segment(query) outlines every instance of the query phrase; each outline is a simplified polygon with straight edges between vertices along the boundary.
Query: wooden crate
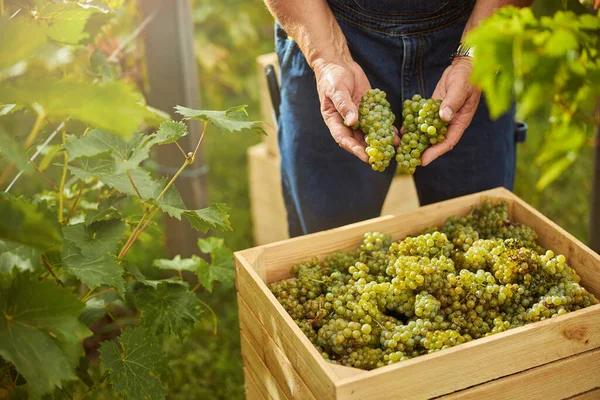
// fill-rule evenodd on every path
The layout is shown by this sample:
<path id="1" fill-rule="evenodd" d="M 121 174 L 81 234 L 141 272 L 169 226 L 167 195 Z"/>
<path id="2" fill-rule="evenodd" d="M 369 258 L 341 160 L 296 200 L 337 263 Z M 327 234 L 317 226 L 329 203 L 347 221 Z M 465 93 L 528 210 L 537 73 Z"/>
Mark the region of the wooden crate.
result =
<path id="1" fill-rule="evenodd" d="M 277 121 L 275 120 L 273 108 L 267 83 L 265 73 L 265 67 L 272 64 L 279 79 L 279 67 L 277 55 L 276 53 L 270 53 L 259 56 L 257 59 L 257 73 L 256 77 L 258 84 L 260 108 L 261 112 L 261 120 L 267 124 L 265 130 L 267 133 L 263 140 L 266 145 L 267 152 L 271 155 L 277 157 L 279 156 L 277 137 Z"/>
<path id="2" fill-rule="evenodd" d="M 286 212 L 282 195 L 280 171 L 280 160 L 278 156 L 274 156 L 269 152 L 267 143 L 262 143 L 248 148 L 249 181 L 254 242 L 257 246 L 283 240 L 289 238 L 286 216 Z M 419 204 L 417 193 L 412 176 L 396 176 L 392 182 L 382 209 L 382 215 L 393 215 L 403 213 L 418 208 Z"/>
<path id="3" fill-rule="evenodd" d="M 542 245 L 566 256 L 568 263 L 578 271 L 586 288 L 600 298 L 600 257 L 572 236 L 507 190 L 500 188 L 426 206 L 400 216 L 386 216 L 327 231 L 236 252 L 236 275 L 243 355 L 248 387 L 247 399 L 356 399 L 366 400 L 389 399 L 561 399 L 565 398 L 588 399 L 598 398 L 600 385 L 600 304 L 559 317 L 524 326 L 448 349 L 370 371 L 333 365 L 326 362 L 267 288 L 266 283 L 290 277 L 291 265 L 315 256 L 321 259 L 333 251 L 354 249 L 360 244 L 364 232 L 375 230 L 391 234 L 394 241 L 419 232 L 430 225 L 440 225 L 450 215 L 466 215 L 472 206 L 486 199 L 503 199 L 509 201 L 509 215 L 512 220 L 526 224 L 538 232 Z"/>

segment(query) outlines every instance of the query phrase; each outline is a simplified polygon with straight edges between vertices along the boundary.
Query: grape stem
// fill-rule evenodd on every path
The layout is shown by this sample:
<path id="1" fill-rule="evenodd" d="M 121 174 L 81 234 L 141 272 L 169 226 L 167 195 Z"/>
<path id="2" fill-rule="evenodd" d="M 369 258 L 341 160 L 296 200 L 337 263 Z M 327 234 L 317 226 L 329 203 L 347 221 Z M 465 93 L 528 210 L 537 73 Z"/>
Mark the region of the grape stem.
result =
<path id="1" fill-rule="evenodd" d="M 59 188 L 59 201 L 58 216 L 59 222 L 62 226 L 64 223 L 63 219 L 64 195 L 64 190 L 66 181 L 67 173 L 68 153 L 64 149 L 64 159 L 63 163 L 61 180 Z M 65 123 L 61 132 L 62 145 L 64 146 L 66 143 L 66 123 Z"/>
<path id="2" fill-rule="evenodd" d="M 59 286 L 64 287 L 64 284 L 58 278 L 53 271 L 51 267 L 48 263 L 43 255 L 40 257 L 44 266 L 50 274 L 55 280 Z"/>

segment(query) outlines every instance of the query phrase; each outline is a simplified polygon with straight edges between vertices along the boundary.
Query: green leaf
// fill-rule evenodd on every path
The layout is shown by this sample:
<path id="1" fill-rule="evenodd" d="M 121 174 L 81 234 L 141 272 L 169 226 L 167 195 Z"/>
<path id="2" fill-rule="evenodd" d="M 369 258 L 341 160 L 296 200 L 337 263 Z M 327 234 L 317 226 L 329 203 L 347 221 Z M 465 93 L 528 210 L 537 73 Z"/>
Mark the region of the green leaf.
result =
<path id="1" fill-rule="evenodd" d="M 0 356 L 13 363 L 19 372 L 27 380 L 31 399 L 37 399 L 57 386 L 61 387 L 61 381 L 75 379 L 75 368 L 83 351 L 82 342 L 84 338 L 90 336 L 91 332 L 78 320 L 78 316 L 84 305 L 69 289 L 63 288 L 50 281 L 39 281 L 28 273 L 19 273 L 10 281 L 0 279 Z"/>
<path id="2" fill-rule="evenodd" d="M 198 210 L 192 210 L 184 211 L 183 215 L 194 229 L 202 232 L 206 232 L 210 229 L 215 229 L 221 231 L 231 231 L 232 229 L 229 219 L 229 209 L 224 203 L 213 203 L 210 207 Z"/>
<path id="3" fill-rule="evenodd" d="M 155 259 L 152 265 L 160 269 L 182 271 L 189 271 L 196 272 L 199 266 L 200 262 L 200 258 L 196 256 L 192 256 L 192 258 L 188 258 L 182 259 L 180 255 L 176 255 L 173 259 Z"/>
<path id="4" fill-rule="evenodd" d="M 171 283 L 161 282 L 154 288 L 147 286 L 142 288 L 140 292 L 135 297 L 135 303 L 141 313 L 143 325 L 147 327 L 153 332 L 160 335 L 169 334 L 174 334 L 183 340 L 184 337 L 199 319 L 202 309 L 202 305 L 194 293 L 184 286 Z"/>
<path id="5" fill-rule="evenodd" d="M 114 255 L 107 254 L 103 255 L 87 256 L 82 254 L 81 250 L 71 242 L 66 242 L 62 253 L 63 265 L 66 271 L 74 275 L 83 283 L 91 287 L 96 286 L 107 285 L 116 289 L 119 294 L 124 295 L 125 290 L 124 281 L 121 274 L 121 270 L 117 263 Z"/>
<path id="6" fill-rule="evenodd" d="M 559 29 L 554 32 L 545 45 L 545 50 L 547 54 L 554 56 L 561 56 L 571 50 L 575 50 L 579 48 L 579 44 L 577 38 L 574 33 L 568 30 L 564 29 Z"/>
<path id="7" fill-rule="evenodd" d="M 85 30 L 86 26 L 91 16 L 96 13 L 108 13 L 111 9 L 88 2 L 84 3 L 69 2 L 55 3 L 46 1 L 44 2 L 38 2 L 38 7 L 36 7 L 36 18 L 49 21 L 48 37 L 52 40 L 66 44 L 77 44 L 90 36 Z"/>
<path id="8" fill-rule="evenodd" d="M 198 120 L 212 123 L 224 133 L 229 132 L 233 132 L 245 130 L 251 130 L 260 134 L 266 135 L 263 126 L 263 122 L 257 121 L 249 121 L 246 109 L 246 105 L 232 107 L 224 111 L 200 110 L 196 110 L 180 106 L 175 107 L 178 113 L 183 116 L 185 120 Z"/>
<path id="9" fill-rule="evenodd" d="M 151 144 L 159 144 L 159 145 L 172 143 L 175 142 L 181 138 L 187 136 L 188 133 L 186 124 L 182 122 L 170 121 L 163 121 L 158 130 L 154 136 L 151 140 Z"/>
<path id="10" fill-rule="evenodd" d="M 173 277 L 165 279 L 153 280 L 148 280 L 138 268 L 128 263 L 126 266 L 128 272 L 135 277 L 136 281 L 142 284 L 156 289 L 160 283 L 166 283 L 177 284 L 187 288 L 188 286 L 186 282 L 181 280 L 177 277 Z"/>
<path id="11" fill-rule="evenodd" d="M 26 245 L 43 251 L 47 251 L 59 249 L 62 245 L 62 238 L 61 233 L 56 221 L 51 220 L 34 205 L 23 200 L 4 193 L 0 193 L 0 217 L 2 221 L 0 225 L 0 239 Z"/>
<path id="12" fill-rule="evenodd" d="M 40 261 L 41 253 L 33 248 L 26 246 L 9 242 L 0 241 L 0 273 L 10 273 L 15 267 L 20 271 L 29 271 L 36 272 L 40 267 Z"/>
<path id="13" fill-rule="evenodd" d="M 65 240 L 75 244 L 81 251 L 82 255 L 92 257 L 102 256 L 108 254 L 114 255 L 116 253 L 119 241 L 121 239 L 126 228 L 125 224 L 120 220 L 116 220 L 101 221 L 88 225 L 82 223 L 66 226 L 62 229 Z"/>
<path id="14" fill-rule="evenodd" d="M 108 82 L 114 80 L 114 77 L 110 66 L 103 52 L 99 48 L 95 48 L 90 57 L 90 62 L 93 72 L 101 78 L 103 82 Z"/>
<path id="15" fill-rule="evenodd" d="M 47 26 L 43 23 L 38 23 L 26 18 L 14 18 L 10 20 L 5 17 L 0 19 L 0 37 L 5 39 L 0 41 L 0 68 L 4 68 L 25 60 L 34 54 L 36 50 L 46 43 L 47 39 L 46 35 L 47 31 Z"/>
<path id="16" fill-rule="evenodd" d="M 104 130 L 119 136 L 130 136 L 140 125 L 145 120 L 150 121 L 156 118 L 155 114 L 150 113 L 140 101 L 140 97 L 132 91 L 132 87 L 118 81 L 94 84 L 86 82 L 25 79 L 18 79 L 0 84 L 0 104 L 15 104 L 26 105 L 39 104 L 49 116 L 57 118 L 65 118 L 70 116 L 83 122 L 92 127 Z"/>
<path id="17" fill-rule="evenodd" d="M 29 164 L 23 145 L 18 142 L 13 136 L 0 127 L 0 142 L 2 145 L 0 148 L 0 156 L 10 162 L 14 163 L 18 170 L 23 171 L 27 170 Z"/>
<path id="18" fill-rule="evenodd" d="M 166 394 L 166 388 L 162 381 L 167 379 L 168 371 L 168 358 L 163 350 L 159 338 L 143 327 L 130 328 L 123 329 L 118 339 L 118 344 L 112 341 L 103 341 L 99 350 L 101 362 L 109 373 L 109 379 L 115 391 L 127 399 L 154 400 L 164 399 Z"/>
<path id="19" fill-rule="evenodd" d="M 566 155 L 566 156 L 551 164 L 543 173 L 536 185 L 537 190 L 541 191 L 543 190 L 554 181 L 575 161 L 577 157 L 575 153 L 570 153 Z"/>
<path id="20" fill-rule="evenodd" d="M 207 290 L 212 291 L 213 286 L 213 282 L 218 281 L 227 284 L 233 283 L 235 274 L 234 266 L 233 253 L 230 249 L 223 247 L 223 239 L 219 238 L 208 238 L 206 239 L 199 239 L 198 246 L 203 253 L 210 253 L 211 257 L 211 263 L 201 262 L 198 268 L 197 273 L 199 281 Z"/>

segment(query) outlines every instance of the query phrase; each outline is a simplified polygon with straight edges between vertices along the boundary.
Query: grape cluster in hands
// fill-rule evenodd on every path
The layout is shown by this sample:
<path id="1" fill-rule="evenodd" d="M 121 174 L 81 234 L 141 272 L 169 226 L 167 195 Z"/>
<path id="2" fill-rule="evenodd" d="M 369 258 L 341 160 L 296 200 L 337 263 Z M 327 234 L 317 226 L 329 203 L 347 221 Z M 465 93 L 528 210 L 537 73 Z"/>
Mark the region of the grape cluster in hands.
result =
<path id="1" fill-rule="evenodd" d="M 402 114 L 404 119 L 403 124 L 404 131 L 402 137 L 401 143 L 397 150 L 396 160 L 402 172 L 408 174 L 414 174 L 416 167 L 421 165 L 421 159 L 422 155 L 427 148 L 443 141 L 447 132 L 447 127 L 448 123 L 442 120 L 439 115 L 439 110 L 442 100 L 426 99 L 416 93 L 412 98 L 404 101 Z"/>

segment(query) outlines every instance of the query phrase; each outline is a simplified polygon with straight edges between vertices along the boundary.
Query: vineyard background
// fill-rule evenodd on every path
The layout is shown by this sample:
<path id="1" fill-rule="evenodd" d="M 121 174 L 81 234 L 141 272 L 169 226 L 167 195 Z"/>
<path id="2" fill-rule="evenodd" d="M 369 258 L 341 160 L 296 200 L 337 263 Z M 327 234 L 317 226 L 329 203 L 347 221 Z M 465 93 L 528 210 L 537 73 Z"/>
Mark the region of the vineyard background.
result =
<path id="1" fill-rule="evenodd" d="M 272 18 L 266 10 L 261 0 L 226 0 L 214 8 L 215 16 L 204 18 L 211 23 L 204 25 L 197 21 L 197 27 L 210 30 L 197 35 L 197 45 L 212 50 L 199 65 L 203 107 L 212 108 L 227 104 L 249 101 L 252 117 L 259 118 L 259 108 L 256 88 L 254 63 L 257 56 L 273 51 L 272 38 Z M 536 184 L 542 173 L 541 168 L 533 162 L 545 137 L 546 121 L 528 120 L 528 136 L 526 142 L 518 145 L 518 156 L 515 193 L 585 243 L 588 235 L 590 198 L 593 161 L 591 147 L 587 148 L 569 170 L 543 191 L 536 190 Z M 204 299 L 215 307 L 219 316 L 221 329 L 217 336 L 212 336 L 208 328 L 199 331 L 194 339 L 204 343 L 205 347 L 198 347 L 193 357 L 197 362 L 200 379 L 198 386 L 206 385 L 204 390 L 215 398 L 242 398 L 243 377 L 241 371 L 241 357 L 239 351 L 239 337 L 232 333 L 237 331 L 237 307 L 234 289 L 221 291 Z M 207 163 L 210 167 L 208 174 L 209 184 L 209 196 L 212 201 L 227 201 L 232 207 L 232 223 L 236 228 L 233 232 L 222 234 L 234 250 L 246 248 L 252 245 L 251 221 L 249 210 L 246 153 L 247 147 L 258 142 L 255 137 L 236 137 L 230 136 L 217 138 L 213 136 L 207 144 Z M 539 0 L 533 4 L 535 11 L 540 14 L 553 10 L 560 1 L 548 1 L 543 4 Z M 209 7 L 211 0 L 195 0 L 194 5 L 196 16 Z M 219 161 L 225 158 L 239 168 L 233 171 Z M 226 377 L 234 386 L 210 383 L 218 380 Z M 220 57 L 228 67 L 217 67 L 214 61 Z M 245 41 L 239 42 L 238 30 L 246 32 Z M 230 16 L 226 10 L 238 10 Z"/>
<path id="2" fill-rule="evenodd" d="M 223 109 L 235 104 L 247 104 L 251 120 L 260 119 L 255 61 L 258 56 L 273 51 L 273 21 L 261 0 L 193 0 L 191 13 L 195 28 L 195 47 L 199 73 L 201 105 L 203 109 Z M 166 347 L 170 360 L 169 399 L 205 398 L 210 399 L 242 399 L 244 391 L 235 287 L 216 286 L 212 293 L 202 292 L 199 298 L 211 306 L 218 318 L 218 329 L 215 335 L 210 319 L 202 324 L 182 343 L 175 338 L 169 339 Z M 592 153 L 590 147 L 586 148 L 569 170 L 541 192 L 535 189 L 542 172 L 534 160 L 544 140 L 548 126 L 545 120 L 526 120 L 529 127 L 527 142 L 518 145 L 518 160 L 515 193 L 582 241 L 587 241 L 592 173 Z M 235 251 L 253 246 L 246 153 L 248 148 L 261 140 L 257 135 L 222 135 L 211 127 L 203 144 L 208 181 L 208 197 L 211 202 L 226 202 L 231 208 L 230 220 L 234 231 L 215 234 L 224 238 L 227 246 Z M 133 247 L 128 256 L 137 265 L 151 264 L 154 259 L 166 256 L 161 226 L 157 225 L 142 236 L 139 245 Z M 124 51 L 121 64 L 127 79 L 137 84 L 143 91 L 143 47 L 140 40 L 133 40 Z M 129 1 L 110 36 L 122 40 L 130 36 L 140 22 L 134 1 Z M 110 398 L 112 393 L 106 384 L 90 392 L 78 381 L 68 387 L 76 398 Z M 43 182 L 22 179 L 18 192 L 29 193 L 38 191 Z M 539 0 L 533 6 L 538 14 L 553 9 L 560 0 Z M 20 122 L 24 127 L 31 122 L 26 120 Z M 116 46 L 107 41 L 104 46 Z"/>

